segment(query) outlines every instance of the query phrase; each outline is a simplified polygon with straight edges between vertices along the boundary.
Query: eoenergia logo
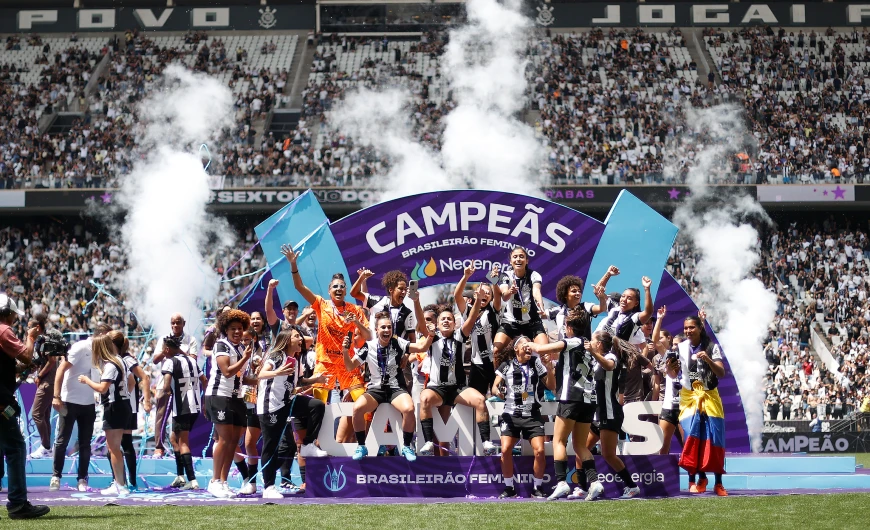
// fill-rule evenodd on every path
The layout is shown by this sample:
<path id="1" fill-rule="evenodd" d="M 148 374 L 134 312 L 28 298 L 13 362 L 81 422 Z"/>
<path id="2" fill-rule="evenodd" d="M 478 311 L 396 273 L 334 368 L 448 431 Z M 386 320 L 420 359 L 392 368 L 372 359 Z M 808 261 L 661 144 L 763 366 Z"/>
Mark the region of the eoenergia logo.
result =
<path id="1" fill-rule="evenodd" d="M 324 485 L 330 492 L 339 492 L 346 486 L 346 477 L 342 470 L 344 466 L 342 466 L 337 469 L 330 470 L 329 465 L 323 479 Z"/>

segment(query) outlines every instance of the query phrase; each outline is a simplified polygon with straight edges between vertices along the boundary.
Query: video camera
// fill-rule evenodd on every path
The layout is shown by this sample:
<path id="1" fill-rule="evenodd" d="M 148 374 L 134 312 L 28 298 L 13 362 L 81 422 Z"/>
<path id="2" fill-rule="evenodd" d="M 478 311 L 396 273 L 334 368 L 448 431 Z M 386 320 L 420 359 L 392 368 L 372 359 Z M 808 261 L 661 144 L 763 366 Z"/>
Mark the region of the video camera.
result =
<path id="1" fill-rule="evenodd" d="M 65 357 L 68 353 L 70 349 L 70 343 L 66 340 L 61 332 L 57 330 L 50 330 L 44 335 L 38 336 L 35 342 L 32 365 L 39 368 L 45 365 L 49 357 Z"/>

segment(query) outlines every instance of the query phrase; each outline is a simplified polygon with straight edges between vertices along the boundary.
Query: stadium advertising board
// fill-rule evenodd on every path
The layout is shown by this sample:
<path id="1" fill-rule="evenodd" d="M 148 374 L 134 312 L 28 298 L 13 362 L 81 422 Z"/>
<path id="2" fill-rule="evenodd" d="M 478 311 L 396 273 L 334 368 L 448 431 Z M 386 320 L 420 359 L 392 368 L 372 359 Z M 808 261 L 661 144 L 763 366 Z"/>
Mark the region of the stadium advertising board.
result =
<path id="1" fill-rule="evenodd" d="M 768 433 L 808 433 L 813 431 L 808 420 L 767 420 L 764 425 L 763 432 Z M 821 432 L 836 432 L 849 431 L 854 428 L 855 421 L 847 419 L 840 419 L 838 420 L 824 420 L 820 422 Z"/>
<path id="2" fill-rule="evenodd" d="M 371 458 L 355 461 L 349 458 L 314 458 L 307 461 L 307 496 L 348 498 L 381 497 L 497 497 L 504 489 L 499 457 L 420 458 L 412 464 L 400 458 Z M 671 497 L 679 494 L 679 475 L 676 455 L 626 456 L 634 479 L 643 489 L 645 497 Z M 533 487 L 532 474 L 533 456 L 514 457 L 514 479 L 518 493 L 523 497 L 529 495 Z M 618 497 L 625 485 L 600 456 L 596 456 L 596 464 L 606 497 Z M 544 477 L 543 489 L 549 491 L 556 483 L 552 460 L 548 459 Z M 576 471 L 573 467 L 574 459 L 570 459 L 571 467 L 566 481 L 576 484 Z"/>
<path id="3" fill-rule="evenodd" d="M 203 7 L 75 9 L 0 9 L 0 33 L 31 33 L 121 31 L 131 28 L 149 31 L 223 30 L 268 30 L 313 29 L 317 26 L 317 9 L 324 9 L 323 31 L 331 31 L 330 24 L 340 28 L 350 23 L 356 31 L 383 31 L 396 21 L 387 23 L 386 7 L 425 11 L 432 9 L 432 2 L 386 0 L 381 2 L 340 0 L 306 5 Z M 870 4 L 852 3 L 719 3 L 715 4 L 665 3 L 648 4 L 589 2 L 549 3 L 542 0 L 529 6 L 531 16 L 540 27 L 556 27 L 717 26 L 777 25 L 782 26 L 862 26 L 870 22 Z M 384 21 L 380 21 L 375 10 L 368 28 L 343 20 L 341 9 L 346 6 L 351 9 L 355 6 L 382 8 Z M 459 16 L 461 2 L 439 2 L 438 7 L 453 7 Z M 438 25 L 437 20 L 427 22 L 427 26 Z"/>
<path id="4" fill-rule="evenodd" d="M 772 3 L 718 3 L 714 4 L 692 3 L 645 3 L 641 4 L 625 3 L 590 3 L 586 2 L 549 4 L 542 1 L 535 8 L 537 13 L 536 22 L 539 26 L 556 27 L 588 27 L 599 26 L 622 27 L 651 26 L 708 26 L 723 27 L 764 25 L 785 26 L 861 26 L 870 22 L 870 4 L 828 3 L 813 3 L 807 4 L 780 2 Z"/>
<path id="5" fill-rule="evenodd" d="M 762 452 L 789 453 L 803 452 L 812 453 L 843 453 L 870 452 L 870 432 L 846 432 L 824 433 L 817 432 L 813 433 L 762 433 Z"/>
<path id="6" fill-rule="evenodd" d="M 292 30 L 313 29 L 316 24 L 316 6 L 310 5 L 204 7 L 137 8 L 77 9 L 72 8 L 19 10 L 11 9 L 0 9 L 0 33 L 110 32 L 131 29 L 150 31 L 226 30 Z"/>

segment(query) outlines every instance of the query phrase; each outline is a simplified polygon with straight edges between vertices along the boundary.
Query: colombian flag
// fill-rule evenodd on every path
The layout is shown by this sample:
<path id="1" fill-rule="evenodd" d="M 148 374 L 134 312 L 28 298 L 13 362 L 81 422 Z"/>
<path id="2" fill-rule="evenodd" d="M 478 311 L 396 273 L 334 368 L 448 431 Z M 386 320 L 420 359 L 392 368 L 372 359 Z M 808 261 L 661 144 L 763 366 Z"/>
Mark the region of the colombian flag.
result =
<path id="1" fill-rule="evenodd" d="M 717 389 L 704 390 L 700 382 L 695 382 L 691 390 L 683 388 L 680 393 L 680 413 L 679 420 L 686 438 L 680 458 L 679 465 L 691 474 L 703 471 L 724 474 L 725 443 L 724 424 L 724 409 Z"/>

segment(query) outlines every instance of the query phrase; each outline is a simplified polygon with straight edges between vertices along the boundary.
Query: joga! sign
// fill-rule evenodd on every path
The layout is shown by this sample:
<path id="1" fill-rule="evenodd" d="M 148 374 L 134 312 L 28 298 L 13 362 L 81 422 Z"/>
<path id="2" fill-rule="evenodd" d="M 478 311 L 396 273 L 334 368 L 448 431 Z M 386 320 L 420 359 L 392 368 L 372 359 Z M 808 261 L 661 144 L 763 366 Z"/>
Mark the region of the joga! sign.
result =
<path id="1" fill-rule="evenodd" d="M 330 223 L 312 194 L 305 193 L 255 228 L 272 270 L 261 278 L 240 306 L 247 310 L 262 310 L 266 286 L 271 277 L 279 279 L 277 308 L 280 315 L 280 303 L 287 300 L 302 301 L 294 287 L 289 267 L 279 250 L 286 242 L 302 253 L 297 263 L 303 281 L 313 292 L 327 297 L 329 280 L 334 272 L 344 272 L 352 283 L 359 268 L 369 268 L 376 276 L 368 281 L 369 292 L 383 294 L 379 279 L 389 270 L 401 270 L 422 287 L 456 283 L 470 264 L 478 269 L 470 281 L 484 281 L 486 272 L 497 262 L 505 270 L 512 249 L 522 245 L 530 256 L 529 267 L 543 276 L 542 295 L 553 302 L 558 279 L 571 274 L 586 280 L 583 301 L 595 301 L 592 287 L 612 264 L 618 266 L 622 274 L 609 279 L 608 292 L 640 287 L 643 275 L 652 278 L 652 295 L 656 306 L 667 305 L 669 311 L 662 326 L 674 334 L 682 332 L 682 320 L 699 309 L 665 268 L 678 228 L 626 190 L 621 191 L 604 223 L 565 206 L 541 199 L 504 192 L 472 190 L 456 190 L 415 195 L 380 203 Z M 727 449 L 731 452 L 749 452 L 750 448 L 745 418 L 735 382 L 726 361 L 727 376 L 720 378 L 719 390 L 725 408 Z"/>
<path id="2" fill-rule="evenodd" d="M 418 458 L 413 464 L 399 457 L 368 458 L 357 462 L 345 457 L 314 458 L 307 461 L 307 483 L 306 496 L 351 498 L 376 497 L 497 497 L 504 489 L 499 456 L 487 457 L 438 457 Z M 669 497 L 679 494 L 679 474 L 676 455 L 655 456 L 626 456 L 622 457 L 645 497 Z M 514 458 L 514 479 L 518 494 L 523 497 L 528 497 L 533 487 L 533 457 L 520 456 Z M 597 456 L 596 463 L 599 479 L 605 488 L 603 496 L 607 498 L 619 497 L 625 485 L 601 457 Z M 543 491 L 550 491 L 556 484 L 552 460 L 548 459 L 544 477 Z M 576 484 L 576 473 L 573 467 L 569 470 L 568 481 Z"/>

